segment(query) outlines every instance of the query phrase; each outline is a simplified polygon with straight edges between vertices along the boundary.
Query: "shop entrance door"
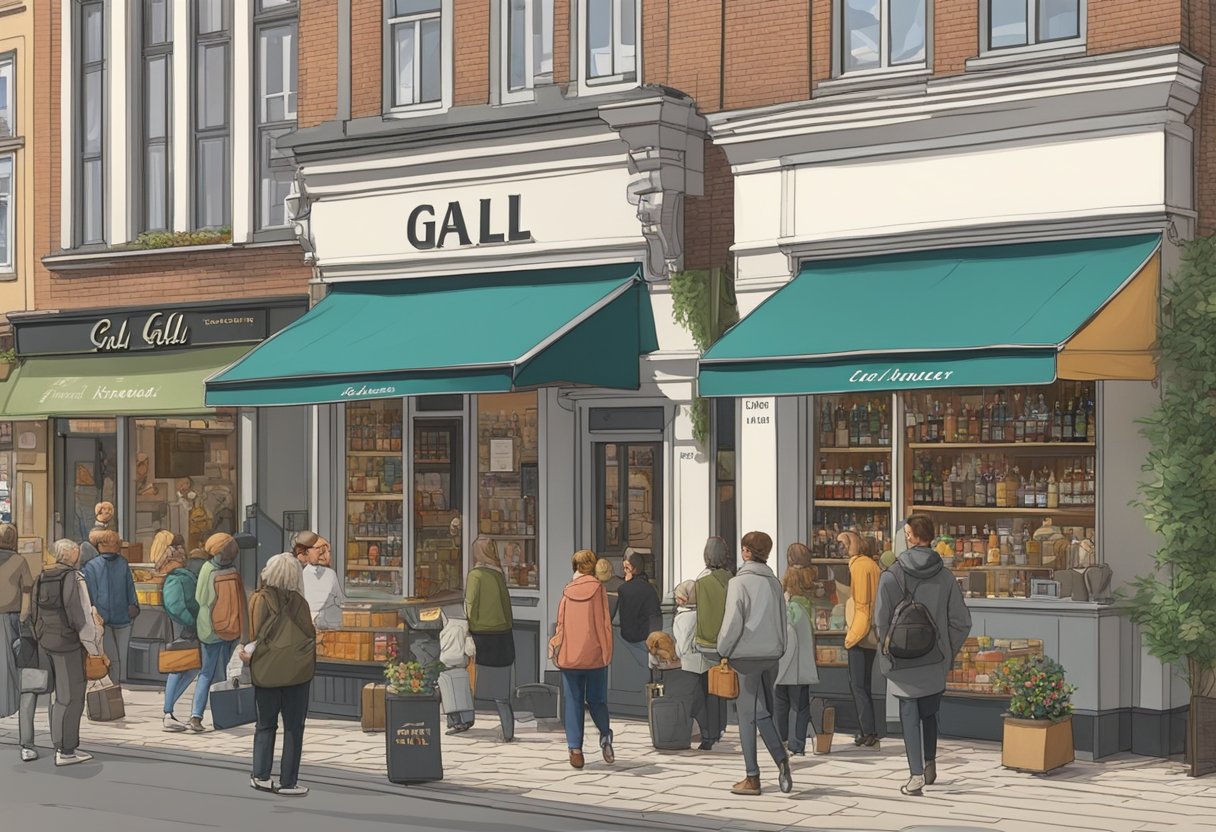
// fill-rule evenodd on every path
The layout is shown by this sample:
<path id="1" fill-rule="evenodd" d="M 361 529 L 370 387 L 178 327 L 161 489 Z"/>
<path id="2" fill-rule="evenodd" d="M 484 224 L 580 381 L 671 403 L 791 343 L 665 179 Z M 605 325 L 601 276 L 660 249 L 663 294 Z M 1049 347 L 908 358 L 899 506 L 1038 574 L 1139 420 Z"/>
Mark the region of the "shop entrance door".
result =
<path id="1" fill-rule="evenodd" d="M 79 542 L 85 541 L 95 522 L 95 505 L 104 500 L 116 503 L 117 465 L 117 439 L 112 420 L 97 420 L 97 432 L 88 431 L 94 425 L 80 426 L 72 423 L 76 420 L 61 420 L 59 434 L 59 460 L 56 494 L 56 537 L 66 537 Z"/>
<path id="2" fill-rule="evenodd" d="M 593 445 L 594 463 L 595 550 L 599 556 L 611 560 L 617 575 L 622 576 L 622 561 L 629 553 L 641 555 L 647 577 L 661 597 L 664 586 L 662 539 L 663 482 L 662 477 L 662 442 L 595 441 Z M 620 637 L 619 620 L 614 620 L 614 652 L 609 681 L 609 704 L 615 713 L 640 716 L 646 713 L 644 686 L 650 679 L 645 650 L 625 643 Z"/>

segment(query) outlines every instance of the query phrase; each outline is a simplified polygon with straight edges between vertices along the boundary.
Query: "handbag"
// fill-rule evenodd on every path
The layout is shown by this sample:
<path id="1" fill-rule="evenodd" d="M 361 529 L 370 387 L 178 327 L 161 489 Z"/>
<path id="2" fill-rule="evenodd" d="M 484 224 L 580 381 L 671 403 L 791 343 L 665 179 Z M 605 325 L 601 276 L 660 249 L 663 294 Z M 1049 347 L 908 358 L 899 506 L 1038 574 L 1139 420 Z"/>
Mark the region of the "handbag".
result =
<path id="1" fill-rule="evenodd" d="M 108 673 L 110 665 L 110 661 L 105 654 L 94 655 L 86 653 L 84 659 L 85 676 L 87 680 L 92 681 L 100 680 L 106 677 Z"/>
<path id="2" fill-rule="evenodd" d="M 738 698 L 740 691 L 738 673 L 730 665 L 728 659 L 723 658 L 719 664 L 708 671 L 708 693 L 719 698 L 731 700 Z"/>
<path id="3" fill-rule="evenodd" d="M 202 665 L 200 644 L 196 641 L 180 639 L 167 644 L 160 652 L 158 658 L 158 671 L 163 674 L 183 672 L 200 669 Z"/>
<path id="4" fill-rule="evenodd" d="M 50 670 L 34 667 L 21 667 L 19 671 L 20 693 L 44 694 L 49 693 L 51 688 Z"/>

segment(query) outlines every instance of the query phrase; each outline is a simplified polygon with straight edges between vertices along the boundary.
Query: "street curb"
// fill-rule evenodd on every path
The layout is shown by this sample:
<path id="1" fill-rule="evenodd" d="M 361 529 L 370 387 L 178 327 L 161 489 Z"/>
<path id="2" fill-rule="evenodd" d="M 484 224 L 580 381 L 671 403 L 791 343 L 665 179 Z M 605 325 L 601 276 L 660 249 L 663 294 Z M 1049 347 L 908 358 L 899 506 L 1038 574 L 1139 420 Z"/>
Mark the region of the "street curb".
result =
<path id="1" fill-rule="evenodd" d="M 695 822 L 677 822 L 672 813 L 612 809 L 503 794 L 494 790 L 442 784 L 395 785 L 378 776 L 333 767 L 305 764 L 300 767 L 301 779 L 355 790 L 391 795 L 403 795 L 435 803 L 500 807 L 505 811 L 544 815 L 561 818 L 569 817 L 576 812 L 580 819 L 606 823 L 608 829 L 627 827 L 648 830 L 670 830 L 674 832 L 782 832 L 794 827 L 756 822 L 746 822 L 695 815 Z M 248 774 L 248 760 L 206 752 L 168 751 L 143 747 L 139 748 L 90 741 L 88 750 L 118 757 L 200 765 Z M 15 747 L 19 744 L 0 737 L 0 745 Z"/>

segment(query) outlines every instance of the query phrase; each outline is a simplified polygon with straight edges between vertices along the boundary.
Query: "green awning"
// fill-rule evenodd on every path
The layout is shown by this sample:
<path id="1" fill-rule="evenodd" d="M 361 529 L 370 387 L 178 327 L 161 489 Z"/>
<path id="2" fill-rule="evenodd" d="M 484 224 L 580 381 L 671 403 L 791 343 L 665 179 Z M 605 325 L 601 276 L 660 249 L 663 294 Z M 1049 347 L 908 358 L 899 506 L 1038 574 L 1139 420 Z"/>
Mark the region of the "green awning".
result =
<path id="1" fill-rule="evenodd" d="M 774 293 L 707 351 L 699 364 L 699 394 L 708 397 L 762 396 L 1050 383 L 1058 377 L 1091 378 L 1107 369 L 1111 378 L 1153 378 L 1151 350 L 1155 334 L 1159 235 L 1122 237 L 966 248 L 808 263 L 792 281 Z M 1120 302 L 1117 297 L 1128 286 L 1133 287 Z"/>
<path id="2" fill-rule="evenodd" d="M 207 381 L 206 401 L 213 406 L 261 406 L 314 404 L 411 395 L 500 392 L 544 386 L 577 385 L 637 390 L 640 380 L 639 355 L 658 349 L 648 292 L 638 264 L 631 264 L 337 284 L 323 301 L 225 372 Z"/>
<path id="3" fill-rule="evenodd" d="M 2 411 L 3 419 L 17 419 L 50 417 L 201 414 L 208 410 L 203 400 L 205 379 L 247 354 L 249 346 L 200 348 L 176 351 L 36 357 L 25 359 L 6 385 L 8 396 Z"/>

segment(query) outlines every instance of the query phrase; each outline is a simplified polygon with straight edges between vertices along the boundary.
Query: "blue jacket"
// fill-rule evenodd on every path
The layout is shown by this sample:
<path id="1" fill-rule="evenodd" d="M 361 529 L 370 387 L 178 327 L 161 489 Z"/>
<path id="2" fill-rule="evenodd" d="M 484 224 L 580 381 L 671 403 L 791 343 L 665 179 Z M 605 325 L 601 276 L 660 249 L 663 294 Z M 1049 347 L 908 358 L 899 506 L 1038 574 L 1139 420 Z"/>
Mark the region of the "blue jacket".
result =
<path id="1" fill-rule="evenodd" d="M 82 570 L 92 603 L 107 627 L 122 627 L 132 624 L 128 610 L 128 606 L 136 606 L 138 602 L 131 570 L 126 559 L 115 553 L 104 553 L 89 562 Z"/>

